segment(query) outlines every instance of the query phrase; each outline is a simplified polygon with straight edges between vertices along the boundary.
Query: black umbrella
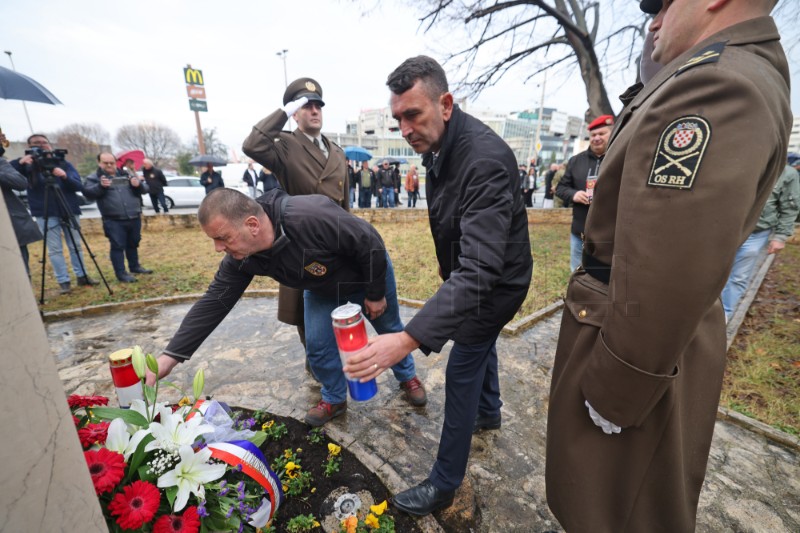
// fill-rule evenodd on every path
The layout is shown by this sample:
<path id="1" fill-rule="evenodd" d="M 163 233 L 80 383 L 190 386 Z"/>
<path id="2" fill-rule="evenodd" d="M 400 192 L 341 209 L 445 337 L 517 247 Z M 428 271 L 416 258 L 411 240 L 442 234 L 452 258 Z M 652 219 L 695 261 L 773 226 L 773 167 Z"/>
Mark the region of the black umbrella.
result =
<path id="1" fill-rule="evenodd" d="M 63 103 L 50 92 L 50 91 L 34 80 L 24 75 L 4 67 L 0 67 L 0 98 L 45 103 L 54 105 Z"/>
<path id="2" fill-rule="evenodd" d="M 211 164 L 214 166 L 227 166 L 227 160 L 215 155 L 207 154 L 203 154 L 205 155 L 200 155 L 193 158 L 188 161 L 189 164 L 195 166 L 200 167 L 204 167 L 209 164 Z"/>

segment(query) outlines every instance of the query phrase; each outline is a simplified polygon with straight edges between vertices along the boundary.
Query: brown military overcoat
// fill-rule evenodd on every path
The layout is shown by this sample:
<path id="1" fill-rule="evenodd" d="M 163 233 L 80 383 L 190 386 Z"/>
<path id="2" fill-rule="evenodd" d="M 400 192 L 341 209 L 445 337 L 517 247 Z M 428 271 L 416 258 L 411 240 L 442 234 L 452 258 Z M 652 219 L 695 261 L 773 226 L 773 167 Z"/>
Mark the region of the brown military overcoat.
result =
<path id="1" fill-rule="evenodd" d="M 306 135 L 298 129 L 291 132 L 281 130 L 289 119 L 283 109 L 278 109 L 255 125 L 252 131 L 243 144 L 243 152 L 254 160 L 270 169 L 276 176 L 282 188 L 291 195 L 321 194 L 327 196 L 349 212 L 349 186 L 346 168 L 346 160 L 343 149 L 323 135 L 328 153 L 327 159 Z M 303 323 L 302 291 L 280 286 L 278 319 L 286 323 L 298 325 Z"/>
<path id="2" fill-rule="evenodd" d="M 765 16 L 732 26 L 704 41 L 661 69 L 622 112 L 611 137 L 586 225 L 584 250 L 594 258 L 595 274 L 611 264 L 609 285 L 579 269 L 570 279 L 553 373 L 548 419 L 546 480 L 548 504 L 568 533 L 640 533 L 693 531 L 699 494 L 705 474 L 723 374 L 726 350 L 725 319 L 719 298 L 736 251 L 754 227 L 774 181 L 785 164 L 792 115 L 789 104 L 789 72 L 773 19 Z M 620 434 L 606 435 L 591 420 L 583 401 L 587 400 L 603 417 L 623 427 Z"/>

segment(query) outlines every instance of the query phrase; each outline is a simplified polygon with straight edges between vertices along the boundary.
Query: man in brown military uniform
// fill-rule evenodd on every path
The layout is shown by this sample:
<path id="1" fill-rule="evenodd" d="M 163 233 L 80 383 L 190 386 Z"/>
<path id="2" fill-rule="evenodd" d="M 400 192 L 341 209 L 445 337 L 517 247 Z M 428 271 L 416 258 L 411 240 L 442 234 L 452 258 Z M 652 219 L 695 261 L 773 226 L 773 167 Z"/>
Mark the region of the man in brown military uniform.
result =
<path id="1" fill-rule="evenodd" d="M 278 109 L 255 125 L 242 147 L 244 153 L 273 172 L 283 189 L 291 195 L 321 194 L 327 196 L 349 212 L 349 188 L 346 165 L 346 158 L 342 149 L 321 133 L 323 102 L 321 84 L 310 78 L 300 78 L 288 85 L 283 96 L 284 107 Z M 305 346 L 305 336 L 303 318 L 303 291 L 280 285 L 278 319 L 285 323 L 297 326 L 301 341 Z M 289 118 L 293 117 L 298 126 L 293 132 L 282 131 Z"/>
<path id="2" fill-rule="evenodd" d="M 792 116 L 789 104 L 789 72 L 775 23 L 769 16 L 775 0 L 643 0 L 641 9 L 656 16 L 649 29 L 654 35 L 653 60 L 664 65 L 622 111 L 612 134 L 586 224 L 583 265 L 570 279 L 553 373 L 548 420 L 546 481 L 548 504 L 567 532 L 694 532 L 699 493 L 703 482 L 720 393 L 726 354 L 725 318 L 719 298 L 738 248 L 754 227 L 775 180 L 784 165 Z"/>

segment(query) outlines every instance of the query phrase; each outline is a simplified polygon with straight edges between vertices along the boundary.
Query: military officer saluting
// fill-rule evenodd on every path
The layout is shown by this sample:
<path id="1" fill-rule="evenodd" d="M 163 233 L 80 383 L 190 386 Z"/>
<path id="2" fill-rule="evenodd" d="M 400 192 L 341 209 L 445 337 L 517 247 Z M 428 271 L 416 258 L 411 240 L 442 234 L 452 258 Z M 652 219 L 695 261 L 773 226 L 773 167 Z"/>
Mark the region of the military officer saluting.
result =
<path id="1" fill-rule="evenodd" d="M 349 189 L 345 154 L 341 148 L 321 133 L 323 123 L 322 112 L 324 105 L 322 88 L 316 80 L 306 77 L 297 79 L 288 85 L 283 96 L 283 106 L 256 124 L 242 146 L 243 152 L 257 162 L 270 169 L 277 178 L 282 189 L 292 196 L 312 194 L 323 194 L 349 212 Z M 302 342 L 305 347 L 305 331 L 303 317 L 303 292 L 280 285 L 278 319 L 287 324 L 296 325 Z M 291 132 L 283 130 L 290 116 L 297 122 L 297 129 Z"/>
<path id="2" fill-rule="evenodd" d="M 792 117 L 789 101 L 789 69 L 771 13 L 776 0 L 642 0 L 641 9 L 655 16 L 648 30 L 653 34 L 652 60 L 664 66 L 635 94 L 615 122 L 586 223 L 583 262 L 570 280 L 554 364 L 548 418 L 546 481 L 548 504 L 566 532 L 694 532 L 699 494 L 703 483 L 720 394 L 726 355 L 725 317 L 719 297 L 739 246 L 753 230 L 774 183 L 784 166 Z"/>

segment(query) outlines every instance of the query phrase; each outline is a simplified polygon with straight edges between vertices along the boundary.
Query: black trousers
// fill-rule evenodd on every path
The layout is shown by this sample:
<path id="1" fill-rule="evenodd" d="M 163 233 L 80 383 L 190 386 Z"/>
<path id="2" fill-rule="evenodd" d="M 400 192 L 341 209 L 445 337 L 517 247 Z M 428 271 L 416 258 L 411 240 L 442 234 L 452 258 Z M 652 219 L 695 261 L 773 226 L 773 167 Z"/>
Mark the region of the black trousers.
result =
<path id="1" fill-rule="evenodd" d="M 496 344 L 497 334 L 483 343 L 470 345 L 455 343 L 450 353 L 446 369 L 445 390 L 445 415 L 437 457 L 429 477 L 433 485 L 442 490 L 454 490 L 460 486 L 465 475 L 471 443 L 473 426 L 478 413 L 484 416 L 498 416 L 503 403 L 500 398 Z"/>

